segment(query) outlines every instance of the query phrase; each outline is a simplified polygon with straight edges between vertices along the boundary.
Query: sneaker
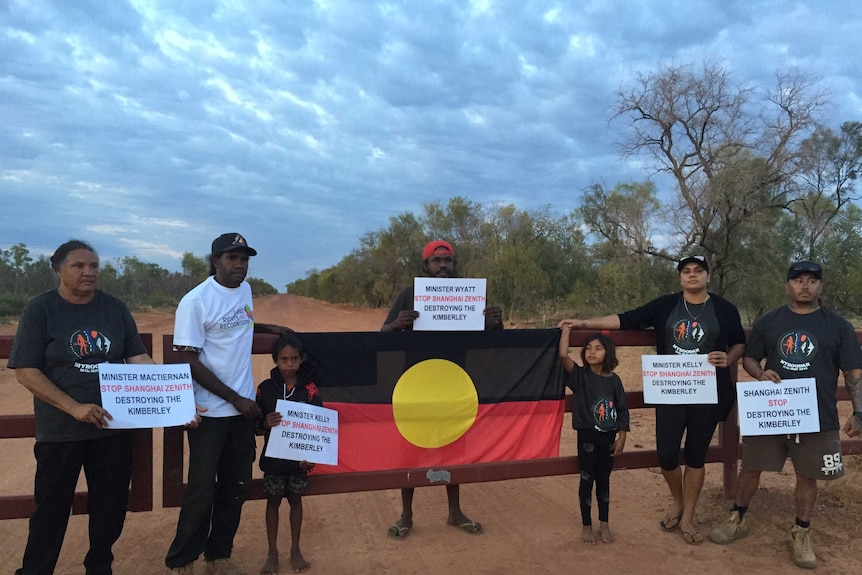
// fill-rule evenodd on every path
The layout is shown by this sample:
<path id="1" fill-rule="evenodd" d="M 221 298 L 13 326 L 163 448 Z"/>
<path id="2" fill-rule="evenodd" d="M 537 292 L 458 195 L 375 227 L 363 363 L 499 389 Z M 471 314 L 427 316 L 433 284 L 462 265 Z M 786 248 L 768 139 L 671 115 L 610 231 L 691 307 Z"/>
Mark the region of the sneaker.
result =
<path id="1" fill-rule="evenodd" d="M 235 566 L 229 558 L 223 558 L 210 561 L 207 561 L 208 571 L 211 575 L 243 575 L 242 570 Z"/>
<path id="2" fill-rule="evenodd" d="M 709 537 L 713 542 L 722 545 L 729 544 L 748 535 L 749 531 L 749 525 L 745 517 L 740 518 L 738 510 L 733 510 L 727 520 L 710 532 Z"/>
<path id="3" fill-rule="evenodd" d="M 174 568 L 169 568 L 167 572 L 170 575 L 193 575 L 194 569 L 194 561 L 180 567 Z"/>
<path id="4" fill-rule="evenodd" d="M 811 539 L 810 528 L 803 528 L 795 524 L 790 530 L 792 541 L 792 551 L 794 564 L 802 568 L 815 569 L 817 562 L 816 556 L 812 548 Z"/>

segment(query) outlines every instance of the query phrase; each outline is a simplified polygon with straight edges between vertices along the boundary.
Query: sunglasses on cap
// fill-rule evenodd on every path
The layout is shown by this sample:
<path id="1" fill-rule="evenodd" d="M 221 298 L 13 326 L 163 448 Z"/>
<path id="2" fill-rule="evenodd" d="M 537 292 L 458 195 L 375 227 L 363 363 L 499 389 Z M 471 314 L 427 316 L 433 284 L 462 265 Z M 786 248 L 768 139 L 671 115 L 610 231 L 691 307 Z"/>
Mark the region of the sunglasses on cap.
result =
<path id="1" fill-rule="evenodd" d="M 805 273 L 811 274 L 818 279 L 822 279 L 822 267 L 818 264 L 806 261 L 793 263 L 788 271 L 787 278 L 788 280 L 793 279 Z"/>
<path id="2" fill-rule="evenodd" d="M 691 255 L 683 258 L 678 262 L 677 266 L 677 270 L 681 272 L 686 264 L 693 263 L 697 264 L 701 267 L 706 271 L 709 272 L 709 266 L 706 259 L 704 255 Z"/>

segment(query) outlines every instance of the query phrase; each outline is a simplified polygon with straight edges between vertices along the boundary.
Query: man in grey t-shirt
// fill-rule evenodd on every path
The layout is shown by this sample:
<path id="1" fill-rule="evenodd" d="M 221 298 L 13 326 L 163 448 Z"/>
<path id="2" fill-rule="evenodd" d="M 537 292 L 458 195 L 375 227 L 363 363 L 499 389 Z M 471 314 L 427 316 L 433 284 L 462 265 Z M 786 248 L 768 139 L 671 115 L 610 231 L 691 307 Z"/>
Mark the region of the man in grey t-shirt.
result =
<path id="1" fill-rule="evenodd" d="M 751 500 L 758 488 L 761 471 L 781 471 L 788 455 L 793 462 L 796 476 L 796 522 L 790 529 L 794 564 L 804 568 L 814 568 L 817 560 L 811 545 L 810 521 L 817 498 L 817 479 L 832 480 L 843 475 L 837 406 L 837 382 L 839 369 L 843 372 L 846 387 L 851 397 L 854 411 L 843 428 L 850 437 L 862 434 L 862 354 L 853 326 L 833 311 L 821 306 L 822 270 L 819 264 L 804 261 L 793 264 L 788 271 L 785 289 L 789 299 L 788 304 L 768 312 L 755 323 L 743 359 L 743 367 L 753 378 L 781 385 L 783 381 L 799 378 L 814 378 L 816 383 L 820 425 L 820 432 L 788 435 L 747 436 L 743 438 L 744 449 L 734 505 L 729 518 L 710 533 L 710 540 L 725 545 L 749 534 L 749 525 L 745 515 Z"/>

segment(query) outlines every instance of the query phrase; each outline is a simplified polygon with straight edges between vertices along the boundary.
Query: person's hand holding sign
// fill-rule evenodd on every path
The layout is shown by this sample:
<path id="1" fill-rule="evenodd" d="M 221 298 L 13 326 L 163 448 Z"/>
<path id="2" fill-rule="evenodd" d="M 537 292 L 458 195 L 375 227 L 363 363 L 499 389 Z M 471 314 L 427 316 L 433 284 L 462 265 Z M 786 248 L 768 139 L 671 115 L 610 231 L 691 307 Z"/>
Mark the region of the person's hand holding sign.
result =
<path id="1" fill-rule="evenodd" d="M 99 405 L 93 404 L 87 404 L 77 403 L 67 411 L 67 412 L 80 422 L 92 424 L 99 429 L 103 429 L 108 427 L 107 421 L 113 419 L 110 413 Z"/>
<path id="2" fill-rule="evenodd" d="M 412 326 L 413 322 L 419 317 L 419 312 L 412 310 L 401 310 L 395 320 L 388 325 L 392 331 L 402 331 Z"/>
<path id="3" fill-rule="evenodd" d="M 279 412 L 275 411 L 266 415 L 264 422 L 264 427 L 268 429 L 276 426 L 282 421 L 282 416 Z"/>
<path id="4" fill-rule="evenodd" d="M 485 318 L 485 323 L 486 329 L 503 329 L 502 308 L 499 306 L 488 306 L 483 311 Z"/>

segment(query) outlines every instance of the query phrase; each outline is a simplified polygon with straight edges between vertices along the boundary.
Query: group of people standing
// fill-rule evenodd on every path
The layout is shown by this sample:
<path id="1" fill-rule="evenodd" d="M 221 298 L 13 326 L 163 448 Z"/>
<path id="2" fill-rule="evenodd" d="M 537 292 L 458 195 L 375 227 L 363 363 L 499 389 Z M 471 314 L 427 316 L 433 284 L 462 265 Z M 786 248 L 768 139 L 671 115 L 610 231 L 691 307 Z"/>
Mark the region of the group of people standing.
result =
<path id="1" fill-rule="evenodd" d="M 670 510 L 659 524 L 664 531 L 680 531 L 687 544 L 701 544 L 705 539 L 695 520 L 695 510 L 704 482 L 706 453 L 718 422 L 726 420 L 735 402 L 734 375 L 739 358 L 746 372 L 756 379 L 780 384 L 784 379 L 815 378 L 820 430 L 811 434 L 743 436 L 743 456 L 733 508 L 727 520 L 707 534 L 714 543 L 728 544 L 749 534 L 746 512 L 756 491 L 762 471 L 781 471 L 788 456 L 793 463 L 796 477 L 795 500 L 796 521 L 790 530 L 793 563 L 804 568 L 814 568 L 817 563 L 811 540 L 810 523 L 817 496 L 817 479 L 834 480 L 843 475 L 837 404 L 838 375 L 841 370 L 854 410 L 842 429 L 851 437 L 862 435 L 862 351 L 852 325 L 833 311 L 822 306 L 822 269 L 819 264 L 803 261 L 790 265 L 785 286 L 789 303 L 765 314 L 754 325 L 747 342 L 738 311 L 732 303 L 709 291 L 709 264 L 702 255 L 682 258 L 677 265 L 682 291 L 657 298 L 636 309 L 599 318 L 562 320 L 560 326 L 565 337 L 570 329 L 623 330 L 654 328 L 657 353 L 670 355 L 703 354 L 716 369 L 718 400 L 714 405 L 657 405 L 655 432 L 659 463 L 672 499 Z M 679 449 L 684 437 L 682 470 L 679 459 Z M 584 541 L 593 542 L 592 536 L 585 531 Z M 579 429 L 579 453 L 582 448 Z"/>
<path id="2" fill-rule="evenodd" d="M 855 411 L 843 427 L 848 436 L 862 435 L 862 354 L 851 324 L 821 304 L 822 271 L 819 265 L 801 261 L 790 267 L 785 288 L 790 302 L 757 320 L 747 343 L 737 308 L 709 290 L 709 264 L 702 256 L 690 256 L 677 263 L 682 290 L 616 316 L 561 320 L 560 356 L 574 394 L 572 424 L 578 432 L 578 452 L 582 469 L 579 498 L 586 543 L 597 542 L 591 527 L 591 492 L 595 483 L 602 542 L 614 541 L 609 525 L 609 477 L 614 455 L 623 452 L 629 422 L 622 383 L 614 373 L 617 363 L 613 341 L 606 333 L 589 336 L 581 354 L 582 367 L 569 358 L 568 342 L 570 330 L 655 329 L 658 354 L 704 354 L 717 371 L 718 403 L 713 405 L 662 405 L 656 407 L 656 443 L 660 465 L 673 501 L 659 527 L 667 531 L 680 530 L 685 541 L 694 545 L 705 541 L 694 517 L 703 482 L 707 449 L 718 422 L 726 419 L 733 406 L 735 370 L 739 359 L 750 376 L 780 384 L 783 378 L 816 378 L 821 432 L 788 436 L 746 437 L 735 504 L 727 521 L 708 534 L 715 543 L 727 544 L 748 534 L 747 510 L 762 471 L 780 470 L 789 455 L 796 470 L 796 523 L 791 530 L 794 563 L 805 568 L 817 565 L 810 537 L 810 520 L 817 494 L 816 480 L 839 478 L 843 473 L 836 402 L 838 371 L 842 372 Z M 88 480 L 91 545 L 84 561 L 87 575 L 112 574 L 112 547 L 122 531 L 127 503 L 132 453 L 129 432 L 109 429 L 110 413 L 100 405 L 97 365 L 104 362 L 152 363 L 126 305 L 98 289 L 98 256 L 90 245 L 74 239 L 61 245 L 50 259 L 60 286 L 31 300 L 22 315 L 8 363 L 18 379 L 33 394 L 36 419 L 36 506 L 19 575 L 52 574 L 62 545 L 76 483 L 82 467 Z M 175 535 L 164 561 L 170 573 L 190 574 L 202 553 L 209 573 L 230 575 L 242 572 L 229 560 L 252 474 L 256 432 L 265 434 L 282 419 L 274 407 L 278 398 L 321 405 L 300 341 L 287 327 L 254 322 L 251 288 L 245 280 L 250 257 L 257 253 L 239 233 L 219 235 L 212 243 L 210 276 L 184 296 L 176 311 L 174 348 L 191 367 L 199 416 L 188 424 L 189 470 Z M 263 470 L 269 552 L 261 573 L 278 573 L 278 509 L 282 498 L 290 503 L 291 566 L 296 573 L 310 568 L 299 549 L 303 493 L 311 463 L 285 462 L 263 457 L 260 465 Z M 255 389 L 251 367 L 252 333 L 277 333 L 271 377 Z M 430 242 L 423 251 L 423 270 L 431 277 L 456 277 L 456 257 L 449 242 Z M 415 317 L 411 285 L 396 297 L 381 331 L 411 330 Z M 482 533 L 482 526 L 461 511 L 459 485 L 447 485 L 449 523 L 472 535 Z M 403 489 L 401 515 L 387 531 L 392 538 L 404 539 L 413 525 L 413 489 Z M 501 308 L 485 308 L 486 329 L 503 329 Z M 684 437 L 683 471 L 678 451 Z"/>
<path id="3" fill-rule="evenodd" d="M 15 575 L 48 575 L 53 573 L 62 546 L 78 476 L 83 468 L 87 480 L 90 548 L 83 560 L 87 575 L 111 575 L 113 558 L 112 547 L 123 530 L 133 456 L 130 431 L 110 429 L 111 414 L 101 404 L 98 370 L 99 363 L 152 363 L 128 308 L 117 298 L 98 289 L 99 258 L 91 245 L 76 239 L 60 245 L 50 259 L 59 280 L 58 288 L 32 298 L 22 314 L 8 362 L 18 381 L 34 394 L 36 441 L 35 507 L 22 563 Z M 209 574 L 228 575 L 241 573 L 230 561 L 234 539 L 251 480 L 256 447 L 254 438 L 263 417 L 256 395 L 251 366 L 253 333 L 283 334 L 289 328 L 254 322 L 251 286 L 245 281 L 250 256 L 257 255 L 242 235 L 229 232 L 211 242 L 210 276 L 184 296 L 176 311 L 174 348 L 191 367 L 198 414 L 188 426 L 189 458 L 188 480 L 174 537 L 164 561 L 171 573 L 192 573 L 195 560 L 203 553 Z"/>

